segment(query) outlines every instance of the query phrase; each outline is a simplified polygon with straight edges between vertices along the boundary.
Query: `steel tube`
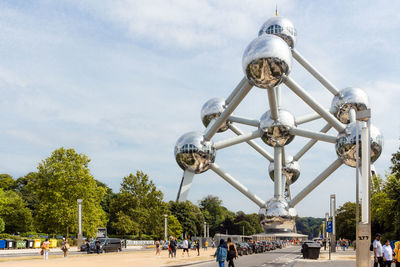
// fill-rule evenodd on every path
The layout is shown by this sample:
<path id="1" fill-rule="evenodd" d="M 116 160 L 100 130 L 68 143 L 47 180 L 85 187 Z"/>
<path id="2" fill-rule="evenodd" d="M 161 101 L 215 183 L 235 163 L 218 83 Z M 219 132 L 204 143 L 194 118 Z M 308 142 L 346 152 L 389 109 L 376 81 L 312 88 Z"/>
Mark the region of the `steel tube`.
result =
<path id="1" fill-rule="evenodd" d="M 248 81 L 246 77 L 244 77 L 234 89 L 228 97 L 227 97 L 225 101 L 226 105 L 229 105 L 233 99 L 241 89 L 246 83 Z"/>
<path id="2" fill-rule="evenodd" d="M 278 119 L 278 108 L 276 96 L 275 92 L 276 92 L 274 88 L 269 88 L 271 89 L 267 89 L 268 95 L 268 97 L 270 108 L 271 119 L 276 120 Z"/>
<path id="3" fill-rule="evenodd" d="M 281 86 L 279 85 L 274 88 L 276 92 L 275 91 L 276 96 L 276 100 L 278 108 L 282 106 L 281 91 Z"/>
<path id="4" fill-rule="evenodd" d="M 246 141 L 247 143 L 263 156 L 270 161 L 273 161 L 273 157 L 259 145 L 255 142 L 252 140 L 248 140 L 250 141 Z M 233 125 L 229 125 L 229 127 L 231 130 L 233 132 L 238 135 L 242 135 L 243 133 L 242 131 L 235 126 Z"/>
<path id="5" fill-rule="evenodd" d="M 362 153 L 361 158 L 362 164 L 361 162 L 362 172 L 362 180 L 361 184 L 362 190 L 361 217 L 361 222 L 364 223 L 368 223 L 369 203 L 369 179 L 368 181 L 369 175 L 369 170 L 368 165 L 369 163 L 368 158 L 370 157 L 368 139 L 368 127 L 364 126 L 363 128 L 362 126 L 361 137 L 361 155 Z"/>
<path id="6" fill-rule="evenodd" d="M 234 116 L 230 116 L 227 121 L 234 122 L 251 126 L 258 127 L 259 125 L 259 120 L 255 120 L 241 117 Z"/>
<path id="7" fill-rule="evenodd" d="M 312 140 L 310 140 L 296 155 L 292 158 L 297 161 L 310 149 L 316 144 L 318 140 L 314 139 Z M 324 133 L 328 132 L 331 128 L 332 126 L 328 124 L 322 128 L 320 132 Z"/>
<path id="8" fill-rule="evenodd" d="M 230 175 L 220 168 L 217 164 L 211 162 L 210 166 L 211 170 L 212 170 L 230 184 L 239 191 L 256 204 L 261 208 L 266 206 L 266 203 L 260 198 L 252 193 L 244 186 Z"/>
<path id="9" fill-rule="evenodd" d="M 327 142 L 332 143 L 336 143 L 336 141 L 337 137 L 335 136 L 323 133 L 310 131 L 302 129 L 296 128 L 294 128 L 290 130 L 290 133 L 295 135 L 309 138 Z"/>
<path id="10" fill-rule="evenodd" d="M 275 176 L 274 183 L 274 196 L 276 199 L 280 197 L 282 197 L 282 147 L 274 147 L 274 178 Z"/>
<path id="11" fill-rule="evenodd" d="M 313 113 L 315 114 L 310 114 L 299 117 L 295 119 L 296 125 L 298 125 L 312 121 L 322 118 L 321 117 L 319 114 Z"/>
<path id="12" fill-rule="evenodd" d="M 319 175 L 308 185 L 300 192 L 289 202 L 289 206 L 292 207 L 296 206 L 301 200 L 302 200 L 320 184 L 331 174 L 343 164 L 341 160 L 340 159 L 336 159 L 332 164 Z"/>
<path id="13" fill-rule="evenodd" d="M 179 202 L 183 202 L 187 200 L 189 191 L 194 177 L 194 173 L 187 170 L 185 170 L 181 181 L 180 188 L 179 188 L 176 201 Z"/>
<path id="14" fill-rule="evenodd" d="M 243 79 L 241 82 L 242 85 L 240 89 L 235 95 L 232 100 L 228 105 L 227 107 L 208 129 L 206 129 L 204 136 L 205 141 L 209 141 L 212 137 L 218 130 L 221 125 L 223 124 L 236 108 L 251 89 L 253 86 L 245 79 L 246 80 L 242 83 Z"/>
<path id="15" fill-rule="evenodd" d="M 347 127 L 343 124 L 337 119 L 328 111 L 323 107 L 307 92 L 301 87 L 292 79 L 288 76 L 284 76 L 284 83 L 316 112 L 335 128 L 338 132 L 341 132 Z"/>
<path id="16" fill-rule="evenodd" d="M 217 142 L 214 145 L 215 149 L 217 150 L 228 147 L 234 145 L 251 140 L 262 136 L 263 132 L 261 130 L 257 129 L 257 130 L 252 132 L 241 135 L 225 140 Z"/>
<path id="17" fill-rule="evenodd" d="M 292 47 L 292 55 L 295 60 L 299 63 L 312 75 L 325 87 L 335 96 L 339 94 L 339 90 L 329 81 L 315 68 L 296 50 Z"/>

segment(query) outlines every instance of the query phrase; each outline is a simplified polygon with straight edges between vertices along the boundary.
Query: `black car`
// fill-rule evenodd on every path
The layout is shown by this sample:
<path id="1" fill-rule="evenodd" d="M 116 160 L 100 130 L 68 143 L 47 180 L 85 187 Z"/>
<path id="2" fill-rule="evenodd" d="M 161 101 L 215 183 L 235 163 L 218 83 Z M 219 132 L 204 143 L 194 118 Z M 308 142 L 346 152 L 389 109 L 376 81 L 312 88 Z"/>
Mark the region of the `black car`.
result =
<path id="1" fill-rule="evenodd" d="M 90 245 L 90 251 L 91 253 L 95 253 L 97 252 L 96 243 L 97 240 L 100 242 L 100 253 L 109 252 L 113 251 L 118 252 L 122 250 L 122 246 L 121 239 L 117 238 L 98 238 L 95 242 L 94 240 Z"/>

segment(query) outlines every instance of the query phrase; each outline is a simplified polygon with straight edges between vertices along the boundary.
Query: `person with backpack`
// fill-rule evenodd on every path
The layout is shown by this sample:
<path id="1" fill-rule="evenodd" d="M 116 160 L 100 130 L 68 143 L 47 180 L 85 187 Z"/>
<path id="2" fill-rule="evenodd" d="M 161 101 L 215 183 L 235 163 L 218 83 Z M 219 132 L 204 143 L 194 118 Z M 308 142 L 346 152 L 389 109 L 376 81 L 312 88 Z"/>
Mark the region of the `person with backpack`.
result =
<path id="1" fill-rule="evenodd" d="M 238 257 L 236 256 L 238 255 L 236 246 L 232 241 L 230 237 L 227 240 L 228 253 L 227 254 L 228 267 L 235 267 L 234 262 L 233 260 Z"/>
<path id="2" fill-rule="evenodd" d="M 219 264 L 219 267 L 225 267 L 225 261 L 227 257 L 227 245 L 224 240 L 225 239 L 221 239 L 220 242 L 220 243 L 214 255 L 215 258 L 216 256 L 216 260 Z"/>
<path id="3" fill-rule="evenodd" d="M 64 254 L 64 257 L 67 257 L 67 255 L 69 248 L 68 240 L 65 238 L 64 237 L 61 246 L 62 244 L 62 248 L 61 248 Z"/>
<path id="4" fill-rule="evenodd" d="M 377 233 L 376 236 L 371 248 L 370 246 L 370 250 L 372 247 L 372 250 L 374 254 L 374 267 L 378 267 L 378 263 L 379 265 L 379 267 L 383 267 L 385 266 L 383 260 L 382 245 L 380 241 L 381 237 L 381 234 Z"/>
<path id="5" fill-rule="evenodd" d="M 50 247 L 50 242 L 46 237 L 46 239 L 42 244 L 41 248 L 43 253 L 43 257 L 45 261 L 46 260 L 48 259 L 48 255 Z"/>
<path id="6" fill-rule="evenodd" d="M 400 248 L 400 241 L 396 241 L 398 242 L 395 242 L 395 247 L 393 251 L 395 253 L 394 260 L 395 258 L 396 267 L 400 267 L 400 254 L 399 256 L 400 252 L 399 250 Z"/>
<path id="7" fill-rule="evenodd" d="M 169 245 L 171 249 L 172 257 L 176 257 L 176 250 L 177 242 L 175 237 L 173 237 L 169 244 Z"/>

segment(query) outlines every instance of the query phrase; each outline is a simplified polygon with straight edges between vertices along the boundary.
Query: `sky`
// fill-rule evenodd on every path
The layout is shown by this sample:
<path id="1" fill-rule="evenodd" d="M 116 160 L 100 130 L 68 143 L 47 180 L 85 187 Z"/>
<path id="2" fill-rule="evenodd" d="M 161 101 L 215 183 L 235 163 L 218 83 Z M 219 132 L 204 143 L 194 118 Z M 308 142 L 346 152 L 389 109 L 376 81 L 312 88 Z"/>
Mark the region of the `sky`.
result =
<path id="1" fill-rule="evenodd" d="M 340 89 L 351 86 L 362 88 L 369 95 L 372 112 L 372 122 L 383 134 L 385 143 L 382 155 L 375 164 L 378 173 L 383 176 L 389 171 L 391 154 L 398 150 L 400 133 L 399 113 L 400 57 L 398 51 L 400 24 L 398 13 L 400 1 L 274 1 L 242 0 L 220 1 L 147 0 L 125 1 L 120 0 L 56 1 L 40 0 L 36 1 L 0 1 L 0 173 L 8 173 L 17 178 L 35 170 L 39 163 L 59 147 L 73 148 L 91 158 L 90 169 L 94 177 L 118 192 L 123 177 L 138 170 L 144 171 L 164 193 L 164 201 L 175 200 L 183 172 L 176 163 L 174 157 L 174 146 L 177 139 L 188 131 L 204 131 L 200 118 L 201 107 L 209 99 L 216 97 L 226 98 L 244 76 L 241 65 L 242 55 L 246 47 L 256 36 L 261 25 L 274 14 L 277 3 L 279 16 L 290 18 L 297 30 L 297 50 L 335 85 Z M 273 197 L 273 184 L 268 174 L 269 162 L 247 145 L 242 144 L 217 151 L 216 163 L 265 201 Z M 296 206 L 299 216 L 323 217 L 329 208 L 329 194 L 336 194 L 338 207 L 346 201 L 355 201 L 355 169 L 343 165 L 301 202 Z M 207 195 L 217 195 L 226 207 L 234 211 L 258 212 L 259 208 L 211 171 L 196 176 L 188 199 L 195 203 Z M 333 144 L 320 142 L 299 161 L 302 170 L 299 180 L 290 187 L 294 196 L 337 158 Z M 258 119 L 269 109 L 267 91 L 254 87 L 235 111 L 234 115 Z M 333 96 L 294 60 L 291 77 L 317 99 L 328 110 Z M 282 86 L 282 105 L 297 117 L 314 112 L 286 87 Z M 287 154 L 294 154 L 309 140 L 297 136 L 285 149 Z M 325 124 L 322 119 L 302 125 L 307 130 L 319 130 Z M 235 136 L 228 132 L 215 135 L 214 142 Z M 248 132 L 255 129 L 238 125 L 243 131 Z M 272 148 L 256 141 L 272 154 Z M 332 129 L 329 134 L 338 135 Z"/>

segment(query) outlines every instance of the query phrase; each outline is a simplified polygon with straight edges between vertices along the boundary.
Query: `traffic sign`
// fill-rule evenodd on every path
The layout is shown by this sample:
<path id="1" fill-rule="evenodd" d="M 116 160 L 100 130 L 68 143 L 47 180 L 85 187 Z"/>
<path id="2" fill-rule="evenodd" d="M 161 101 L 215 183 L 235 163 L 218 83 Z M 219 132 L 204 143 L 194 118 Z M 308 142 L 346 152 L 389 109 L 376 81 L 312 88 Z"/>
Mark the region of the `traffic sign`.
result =
<path id="1" fill-rule="evenodd" d="M 331 220 L 330 220 L 328 221 L 327 222 L 327 231 L 328 233 L 332 233 L 333 224 Z"/>

